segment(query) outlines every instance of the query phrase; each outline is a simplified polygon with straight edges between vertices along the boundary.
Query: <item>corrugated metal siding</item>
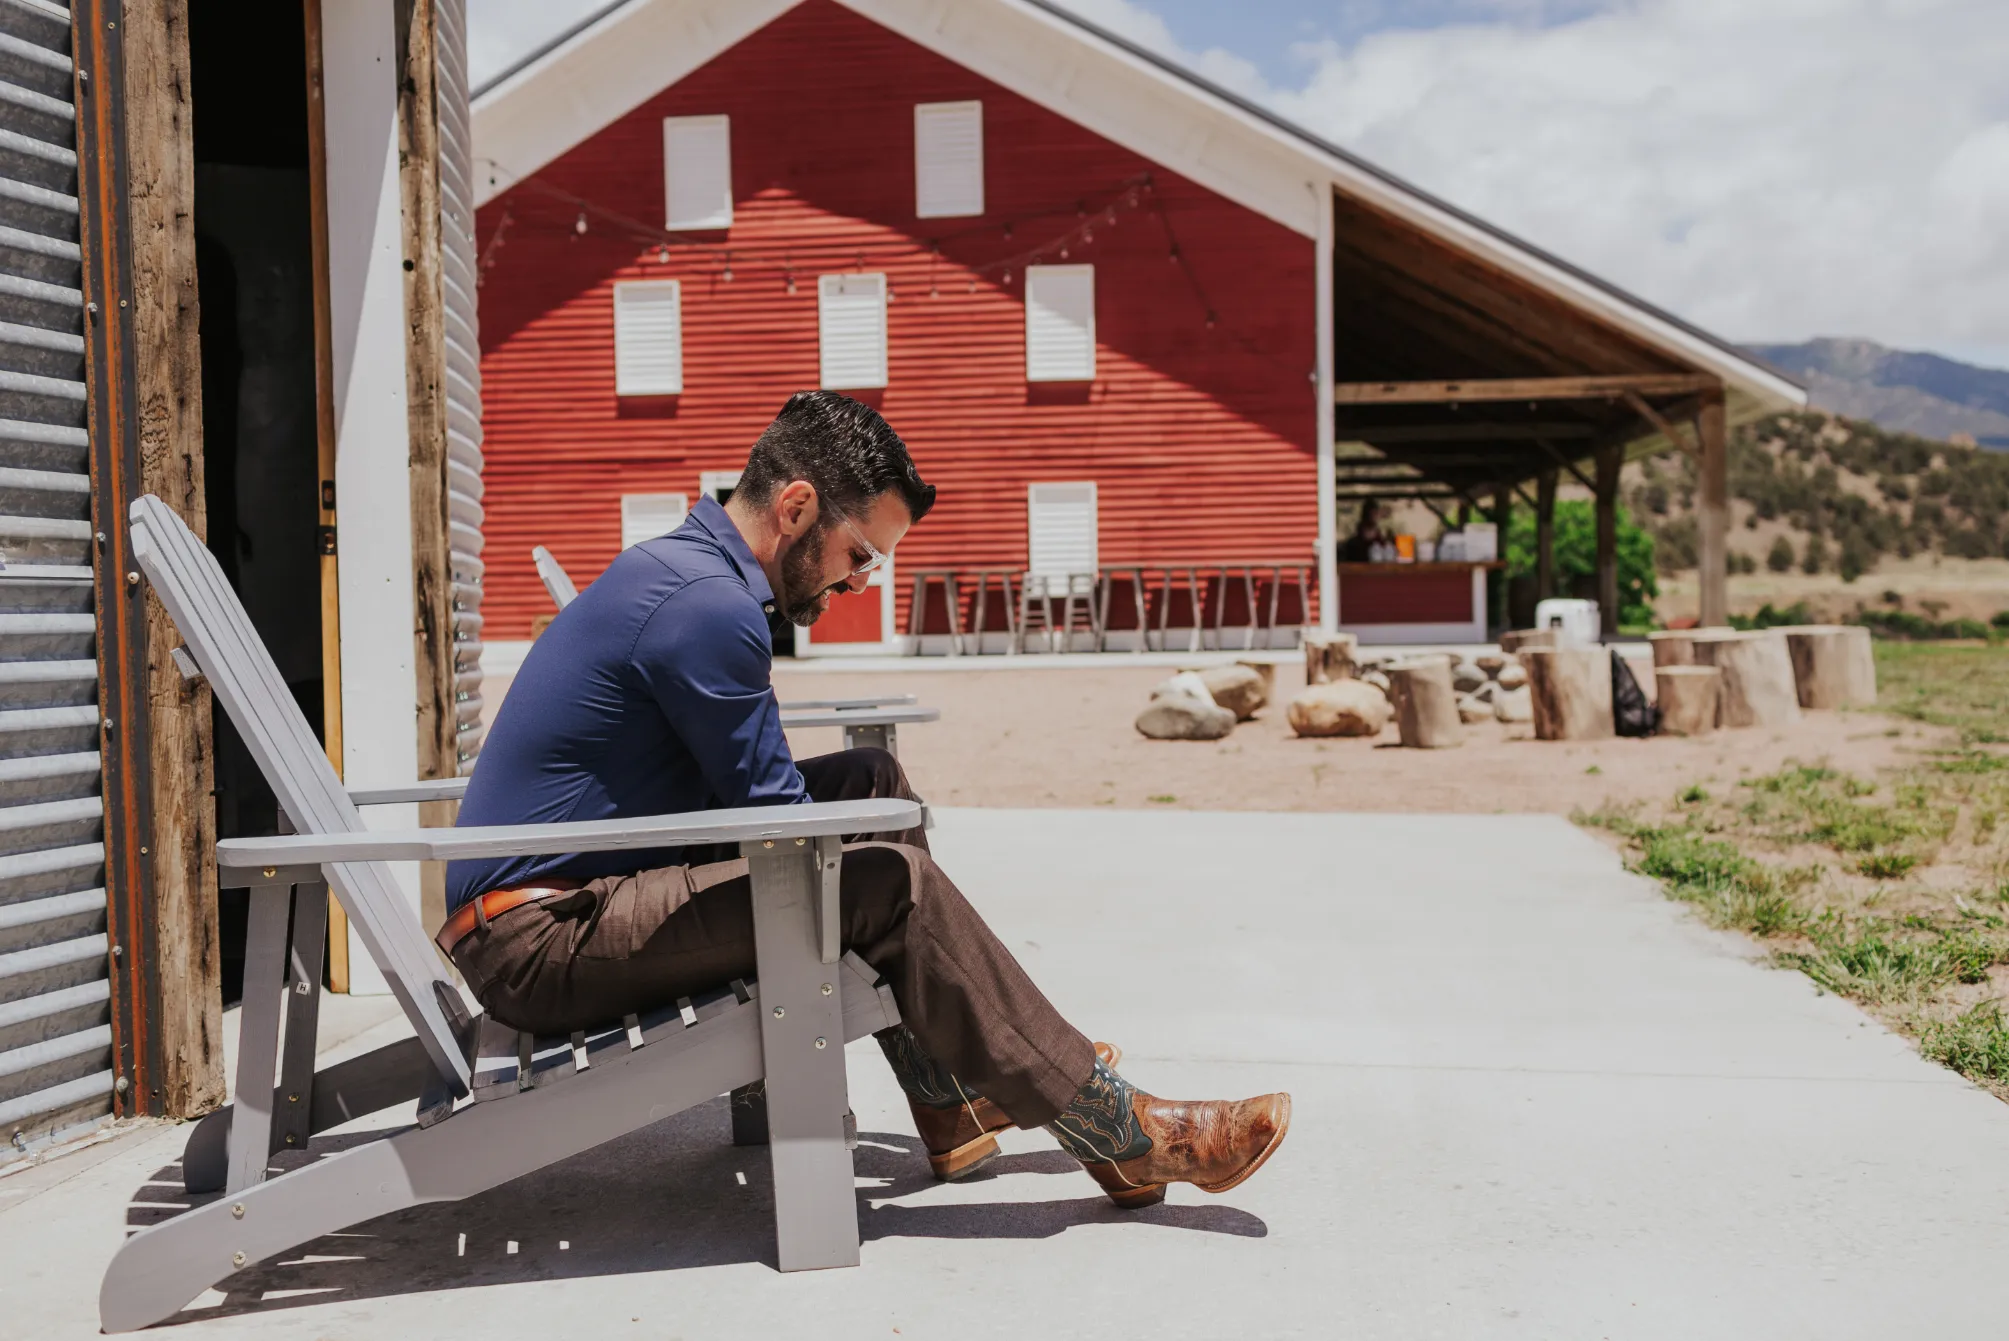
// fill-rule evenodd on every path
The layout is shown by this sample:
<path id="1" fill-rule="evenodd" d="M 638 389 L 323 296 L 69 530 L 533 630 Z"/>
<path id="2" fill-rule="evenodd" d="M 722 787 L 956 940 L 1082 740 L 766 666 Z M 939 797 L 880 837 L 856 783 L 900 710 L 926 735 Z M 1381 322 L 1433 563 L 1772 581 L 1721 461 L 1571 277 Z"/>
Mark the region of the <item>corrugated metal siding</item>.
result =
<path id="1" fill-rule="evenodd" d="M 0 1148 L 11 1153 L 58 1129 L 109 1112 L 112 1096 L 102 798 L 82 323 L 81 271 L 69 17 L 51 5 L 0 3 L 0 561 L 0 920 Z"/>
<path id="2" fill-rule="evenodd" d="M 602 216 L 577 233 L 578 204 L 526 183 L 484 205 L 477 231 L 490 260 L 483 280 L 490 636 L 519 640 L 549 607 L 529 552 L 544 543 L 583 584 L 619 552 L 621 493 L 695 492 L 700 470 L 735 468 L 784 398 L 818 379 L 818 274 L 858 269 L 889 274 L 890 386 L 875 399 L 942 494 L 936 512 L 900 547 L 901 566 L 1025 562 L 1028 482 L 1096 479 L 1103 561 L 1310 556 L 1316 533 L 1312 243 L 1146 161 L 825 0 L 810 0 L 550 165 L 535 180 L 617 214 L 656 225 L 663 218 L 662 117 L 728 113 L 732 117 L 735 224 L 694 240 L 733 249 L 730 260 L 680 244 L 662 264 L 653 242 Z M 1021 270 L 1008 285 L 970 270 L 1023 252 L 1076 226 L 1076 202 L 1099 210 L 1122 184 L 1146 172 L 1220 318 L 1212 329 L 1149 209 L 1126 210 L 1063 260 L 1096 265 L 1098 366 L 1092 386 L 1031 386 L 1026 382 Z M 613 394 L 612 285 L 617 279 L 682 279 L 685 392 L 676 398 L 622 401 Z M 912 163 L 915 103 L 983 100 L 987 213 L 979 219 L 917 220 Z"/>
<path id="3" fill-rule="evenodd" d="M 436 0 L 437 102 L 440 150 L 442 283 L 447 369 L 449 545 L 453 596 L 458 756 L 461 773 L 471 772 L 482 742 L 481 654 L 484 628 L 484 509 L 482 399 L 472 184 L 472 156 L 466 58 L 466 0 Z"/>

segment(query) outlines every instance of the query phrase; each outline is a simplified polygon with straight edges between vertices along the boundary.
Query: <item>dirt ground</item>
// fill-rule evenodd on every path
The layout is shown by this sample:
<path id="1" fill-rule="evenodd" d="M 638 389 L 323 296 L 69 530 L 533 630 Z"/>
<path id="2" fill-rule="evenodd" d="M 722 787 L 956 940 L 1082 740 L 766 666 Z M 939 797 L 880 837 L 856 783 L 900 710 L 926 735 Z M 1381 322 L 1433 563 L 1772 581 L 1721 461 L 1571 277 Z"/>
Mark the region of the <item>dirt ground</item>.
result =
<path id="1" fill-rule="evenodd" d="M 1945 731 L 1872 713 L 1814 713 L 1790 728 L 1726 731 L 1707 737 L 1565 743 L 1536 742 L 1528 725 L 1476 724 L 1457 750 L 1425 751 L 1399 748 L 1392 724 L 1379 739 L 1300 740 L 1290 732 L 1280 704 L 1304 684 L 1301 664 L 1278 667 L 1277 702 L 1221 742 L 1161 742 L 1141 738 L 1130 723 L 1166 669 L 1141 667 L 851 674 L 776 669 L 782 700 L 910 691 L 942 713 L 941 721 L 901 730 L 901 756 L 922 795 L 944 805 L 1439 812 L 1554 812 L 1667 797 L 1693 783 L 1728 785 L 1744 775 L 1772 772 L 1791 760 L 1867 774 L 1950 738 Z M 835 728 L 791 733 L 799 757 L 837 749 Z"/>

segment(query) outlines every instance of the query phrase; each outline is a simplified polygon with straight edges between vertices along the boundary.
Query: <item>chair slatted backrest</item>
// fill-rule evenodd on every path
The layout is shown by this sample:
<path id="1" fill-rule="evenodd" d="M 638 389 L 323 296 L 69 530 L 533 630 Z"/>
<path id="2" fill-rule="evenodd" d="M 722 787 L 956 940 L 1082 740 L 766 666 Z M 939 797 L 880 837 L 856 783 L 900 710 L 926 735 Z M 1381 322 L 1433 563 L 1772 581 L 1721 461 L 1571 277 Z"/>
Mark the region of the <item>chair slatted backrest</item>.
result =
<path id="1" fill-rule="evenodd" d="M 540 545 L 533 548 L 532 555 L 537 571 L 550 597 L 559 610 L 565 609 L 577 596 L 577 588 L 567 572 L 546 547 Z"/>
<path id="2" fill-rule="evenodd" d="M 157 496 L 136 499 L 130 512 L 133 553 L 297 832 L 313 834 L 360 832 L 366 827 L 212 554 Z M 383 863 L 341 863 L 326 868 L 333 891 L 403 1007 L 442 1078 L 459 1093 L 466 1094 L 471 1071 L 441 1004 L 440 987 L 454 991 L 388 868 Z"/>

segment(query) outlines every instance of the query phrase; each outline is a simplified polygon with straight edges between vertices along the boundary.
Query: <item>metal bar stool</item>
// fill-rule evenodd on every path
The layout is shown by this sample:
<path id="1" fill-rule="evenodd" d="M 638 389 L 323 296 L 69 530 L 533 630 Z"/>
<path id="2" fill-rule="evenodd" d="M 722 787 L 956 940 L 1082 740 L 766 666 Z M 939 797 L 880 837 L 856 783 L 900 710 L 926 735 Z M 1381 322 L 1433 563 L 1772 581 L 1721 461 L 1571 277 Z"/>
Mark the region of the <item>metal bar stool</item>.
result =
<path id="1" fill-rule="evenodd" d="M 1012 580 L 1015 570 L 1008 568 L 988 567 L 970 570 L 977 582 L 972 613 L 972 638 L 976 655 L 982 654 L 991 579 L 996 579 L 1004 607 L 1008 638 L 1007 651 L 1016 651 L 1018 641 L 1018 626 Z"/>
<path id="2" fill-rule="evenodd" d="M 1183 572 L 1193 612 L 1193 622 L 1190 633 L 1188 651 L 1201 651 L 1202 641 L 1201 631 L 1204 623 L 1203 604 L 1198 576 L 1199 565 L 1167 565 L 1160 570 L 1162 580 L 1159 619 L 1160 652 L 1169 648 L 1169 618 L 1176 575 Z"/>
<path id="3" fill-rule="evenodd" d="M 1096 651 L 1105 652 L 1109 627 L 1109 612 L 1115 578 L 1120 575 L 1127 575 L 1132 585 L 1139 641 L 1133 652 L 1140 653 L 1147 649 L 1149 638 L 1149 625 L 1145 592 L 1144 566 L 1140 564 L 1116 564 L 1102 566 L 1098 584 L 1098 601 Z"/>
<path id="4" fill-rule="evenodd" d="M 946 568 L 929 568 L 912 570 L 913 585 L 907 632 L 913 640 L 914 654 L 920 653 L 920 640 L 925 631 L 927 594 L 931 583 L 939 582 L 944 592 L 950 629 L 949 656 L 960 655 L 964 647 L 960 623 L 959 596 L 955 570 Z"/>

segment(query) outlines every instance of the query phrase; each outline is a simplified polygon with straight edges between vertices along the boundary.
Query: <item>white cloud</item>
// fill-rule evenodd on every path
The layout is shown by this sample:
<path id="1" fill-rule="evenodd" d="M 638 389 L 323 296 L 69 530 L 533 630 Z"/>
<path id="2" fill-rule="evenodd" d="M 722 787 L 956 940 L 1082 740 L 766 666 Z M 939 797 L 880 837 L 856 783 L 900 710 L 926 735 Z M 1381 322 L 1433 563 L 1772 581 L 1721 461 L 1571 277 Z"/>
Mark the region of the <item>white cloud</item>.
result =
<path id="1" fill-rule="evenodd" d="M 1477 214 L 1730 338 L 1762 340 L 1842 333 L 2009 363 L 2009 59 L 2009 9 L 2004 0 L 1605 0 L 1595 13 L 1557 21 L 1600 0 L 1439 0 L 1427 9 L 1459 20 L 1430 29 L 1385 29 L 1350 42 L 1305 45 L 1286 66 L 1307 71 L 1296 88 L 1270 83 L 1244 54 L 1184 50 L 1159 12 L 1138 0 L 1063 0 L 1086 18 L 1179 61 Z M 470 42 L 477 79 L 598 7 L 605 0 L 471 0 Z M 1348 0 L 1363 24 L 1403 7 Z"/>
<path id="2" fill-rule="evenodd" d="M 1328 138 L 1452 201 L 1711 329 L 1733 338 L 1793 340 L 1819 334 L 1861 334 L 1897 345 L 2009 356 L 2009 32 L 2003 0 L 1635 0 L 1572 21 L 1542 25 L 1508 19 L 1372 34 L 1350 44 L 1301 48 L 1312 69 L 1300 88 L 1264 86 L 1251 70 L 1228 82 Z M 1129 0 L 1078 0 L 1076 10 L 1204 71 L 1234 58 L 1181 52 L 1156 15 Z"/>

